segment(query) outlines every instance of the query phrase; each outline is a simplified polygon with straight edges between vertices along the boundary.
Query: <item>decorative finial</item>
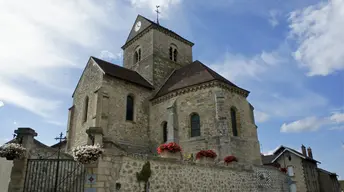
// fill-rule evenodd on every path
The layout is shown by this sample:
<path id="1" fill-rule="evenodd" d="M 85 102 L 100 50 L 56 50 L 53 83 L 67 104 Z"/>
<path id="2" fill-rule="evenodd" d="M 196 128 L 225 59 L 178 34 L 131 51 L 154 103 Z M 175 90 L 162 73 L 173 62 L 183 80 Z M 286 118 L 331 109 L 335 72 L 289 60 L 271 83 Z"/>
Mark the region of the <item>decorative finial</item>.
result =
<path id="1" fill-rule="evenodd" d="M 159 26 L 159 13 L 160 15 L 159 8 L 161 6 L 158 5 L 156 6 L 157 10 L 156 8 L 157 18 L 157 23 Z"/>

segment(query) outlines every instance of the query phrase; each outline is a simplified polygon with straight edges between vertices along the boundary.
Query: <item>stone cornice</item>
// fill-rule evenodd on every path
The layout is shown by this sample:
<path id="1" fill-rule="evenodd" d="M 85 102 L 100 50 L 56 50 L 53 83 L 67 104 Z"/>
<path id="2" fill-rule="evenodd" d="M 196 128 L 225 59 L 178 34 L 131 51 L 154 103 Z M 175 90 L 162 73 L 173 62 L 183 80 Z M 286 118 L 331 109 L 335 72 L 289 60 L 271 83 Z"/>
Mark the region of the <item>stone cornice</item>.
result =
<path id="1" fill-rule="evenodd" d="M 169 93 L 160 97 L 152 99 L 151 101 L 153 105 L 163 102 L 179 95 L 185 94 L 186 93 L 193 92 L 204 89 L 212 87 L 218 87 L 223 88 L 230 91 L 231 92 L 236 93 L 246 98 L 249 94 L 249 92 L 240 88 L 231 86 L 225 83 L 215 80 L 207 82 L 204 83 L 191 86 L 172 91 Z"/>
<path id="2" fill-rule="evenodd" d="M 124 49 L 131 45 L 132 44 L 140 38 L 147 33 L 152 29 L 155 29 L 165 34 L 182 42 L 191 46 L 192 46 L 195 44 L 181 37 L 173 32 L 170 31 L 162 27 L 155 25 L 151 25 L 138 34 L 133 38 L 122 46 L 121 48 Z"/>

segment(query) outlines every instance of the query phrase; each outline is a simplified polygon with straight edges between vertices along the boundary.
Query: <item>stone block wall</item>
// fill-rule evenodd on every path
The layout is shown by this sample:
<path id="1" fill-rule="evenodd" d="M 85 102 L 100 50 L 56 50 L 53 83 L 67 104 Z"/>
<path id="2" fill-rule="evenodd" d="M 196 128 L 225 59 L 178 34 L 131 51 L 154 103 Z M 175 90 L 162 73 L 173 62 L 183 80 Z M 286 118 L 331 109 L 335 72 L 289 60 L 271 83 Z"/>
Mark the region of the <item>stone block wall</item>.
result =
<path id="1" fill-rule="evenodd" d="M 276 169 L 272 168 L 268 168 L 261 166 L 251 166 L 243 164 L 233 164 L 225 165 L 221 164 L 217 165 L 206 165 L 191 163 L 170 159 L 165 159 L 158 157 L 144 157 L 126 156 L 122 158 L 120 170 L 113 170 L 116 172 L 117 180 L 112 183 L 116 183 L 120 184 L 121 188 L 119 191 L 123 192 L 136 191 L 144 191 L 145 184 L 137 182 L 136 173 L 140 172 L 144 164 L 149 160 L 151 172 L 151 176 L 149 179 L 149 191 L 154 192 L 173 192 L 177 191 L 184 192 L 197 192 L 201 191 L 210 192 L 234 191 L 241 192 L 250 192 L 254 191 L 259 192 L 288 192 L 287 176 Z M 110 184 L 103 184 L 110 186 L 104 191 L 111 191 Z"/>
<path id="2" fill-rule="evenodd" d="M 138 39 L 134 41 L 134 42 L 124 49 L 123 56 L 123 66 L 126 68 L 136 71 L 147 80 L 151 82 L 153 82 L 153 67 L 152 63 L 153 49 L 153 32 L 152 30 L 140 35 L 143 35 Z M 141 49 L 141 61 L 136 63 L 134 62 L 134 58 L 135 50 L 140 47 Z"/>
<path id="3" fill-rule="evenodd" d="M 108 95 L 108 102 L 103 104 L 102 108 L 98 112 L 103 120 L 101 126 L 104 132 L 104 135 L 114 141 L 121 142 L 129 143 L 137 145 L 148 145 L 149 141 L 148 134 L 148 120 L 149 108 L 148 101 L 152 91 L 149 90 L 124 81 L 109 77 L 105 77 L 102 86 L 102 91 Z M 126 121 L 126 103 L 128 94 L 134 97 L 134 121 Z"/>
<path id="4" fill-rule="evenodd" d="M 292 180 L 295 181 L 296 185 L 297 191 L 303 192 L 307 192 L 307 187 L 305 181 L 304 170 L 301 158 L 297 156 L 292 153 L 286 152 L 286 153 L 278 158 L 277 161 L 281 166 L 281 167 L 285 167 L 292 166 L 294 171 L 294 176 L 291 177 Z M 289 154 L 291 158 L 289 159 Z"/>
<path id="5" fill-rule="evenodd" d="M 72 123 L 67 123 L 72 125 L 68 131 L 68 141 L 72 143 L 69 144 L 69 148 L 72 148 L 76 146 L 82 145 L 87 143 L 87 137 L 86 130 L 87 128 L 95 126 L 96 104 L 96 91 L 100 88 L 102 84 L 103 74 L 100 68 L 96 65 L 92 59 L 90 59 L 77 86 L 73 96 L 73 104 L 74 106 Z M 87 121 L 84 121 L 85 101 L 86 95 L 89 99 L 88 108 Z"/>
<path id="6" fill-rule="evenodd" d="M 172 97 L 162 102 L 151 105 L 150 122 L 150 132 L 152 143 L 156 147 L 163 142 L 163 133 L 162 122 L 167 121 L 169 124 L 174 123 L 174 127 L 178 133 L 176 138 L 179 142 L 186 153 L 196 153 L 201 149 L 210 149 L 217 150 L 215 146 L 221 146 L 222 153 L 222 157 L 233 154 L 243 161 L 256 164 L 261 164 L 260 148 L 257 136 L 257 130 L 252 118 L 252 110 L 246 98 L 243 96 L 221 87 L 211 86 L 205 86 L 201 89 L 192 87 L 187 89 L 184 93 L 176 94 Z M 190 117 L 191 113 L 197 113 L 200 117 L 201 136 L 197 137 L 190 137 L 191 130 Z M 238 121 L 239 136 L 233 137 L 231 123 L 230 108 L 234 106 L 237 110 L 238 116 Z M 175 104 L 175 115 L 174 122 L 169 122 L 169 113 L 168 108 Z M 219 103 L 217 100 L 219 92 L 222 94 L 224 99 L 220 107 L 218 107 Z"/>

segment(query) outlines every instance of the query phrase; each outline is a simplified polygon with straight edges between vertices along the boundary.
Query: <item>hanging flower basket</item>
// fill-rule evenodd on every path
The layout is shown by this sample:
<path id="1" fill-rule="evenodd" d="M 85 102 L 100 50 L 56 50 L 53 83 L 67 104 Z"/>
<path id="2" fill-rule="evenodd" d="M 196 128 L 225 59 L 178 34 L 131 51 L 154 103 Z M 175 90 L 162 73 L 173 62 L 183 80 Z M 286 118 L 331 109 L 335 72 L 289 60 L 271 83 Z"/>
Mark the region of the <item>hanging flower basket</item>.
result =
<path id="1" fill-rule="evenodd" d="M 162 157 L 173 158 L 180 158 L 180 154 L 179 152 L 183 151 L 182 150 L 180 146 L 174 142 L 171 142 L 167 144 L 161 144 L 157 149 L 158 154 Z"/>
<path id="2" fill-rule="evenodd" d="M 73 149 L 73 154 L 74 160 L 75 160 L 83 164 L 88 164 L 96 162 L 101 155 L 102 155 L 104 151 L 100 146 L 99 144 L 95 145 L 90 145 L 78 146 Z"/>
<path id="3" fill-rule="evenodd" d="M 196 155 L 196 161 L 202 163 L 210 163 L 214 161 L 214 160 L 217 156 L 217 154 L 212 150 L 203 150 L 199 151 Z"/>
<path id="4" fill-rule="evenodd" d="M 228 156 L 224 158 L 224 161 L 227 165 L 232 162 L 238 162 L 237 158 L 234 156 Z"/>
<path id="5" fill-rule="evenodd" d="M 0 157 L 7 158 L 5 159 L 9 160 L 19 159 L 25 156 L 26 148 L 22 147 L 20 144 L 14 143 L 7 143 L 9 144 L 4 144 L 4 145 L 0 147 Z"/>

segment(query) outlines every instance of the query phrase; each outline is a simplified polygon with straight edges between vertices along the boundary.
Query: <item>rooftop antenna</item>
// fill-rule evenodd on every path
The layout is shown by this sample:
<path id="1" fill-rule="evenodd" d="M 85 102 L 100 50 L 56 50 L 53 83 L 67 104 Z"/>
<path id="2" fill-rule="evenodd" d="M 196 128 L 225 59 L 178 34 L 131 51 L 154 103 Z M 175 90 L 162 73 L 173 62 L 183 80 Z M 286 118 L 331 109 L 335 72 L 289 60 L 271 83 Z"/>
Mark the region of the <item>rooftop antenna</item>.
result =
<path id="1" fill-rule="evenodd" d="M 159 26 L 159 13 L 160 15 L 159 7 L 161 6 L 158 5 L 156 6 L 157 10 L 156 8 L 157 18 L 157 23 Z"/>

